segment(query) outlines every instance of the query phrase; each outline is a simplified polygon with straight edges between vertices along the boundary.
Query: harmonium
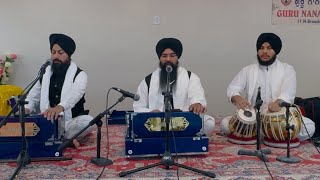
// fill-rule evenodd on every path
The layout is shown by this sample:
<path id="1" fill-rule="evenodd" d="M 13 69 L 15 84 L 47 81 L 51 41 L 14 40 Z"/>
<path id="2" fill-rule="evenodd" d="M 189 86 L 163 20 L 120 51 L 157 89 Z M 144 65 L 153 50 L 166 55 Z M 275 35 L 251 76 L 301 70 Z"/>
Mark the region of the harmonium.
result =
<path id="1" fill-rule="evenodd" d="M 25 119 L 25 133 L 27 144 L 27 151 L 31 158 L 56 157 L 62 157 L 62 152 L 57 151 L 58 147 L 62 144 L 61 138 L 59 133 L 58 120 L 52 121 L 48 120 L 42 116 L 27 116 Z M 0 159 L 16 159 L 20 153 L 22 145 L 21 132 L 21 124 L 18 116 L 10 116 L 6 124 L 0 128 Z M 0 117 L 0 123 L 4 118 L 5 117 Z"/>
<path id="2" fill-rule="evenodd" d="M 126 118 L 127 129 L 125 139 L 125 155 L 128 157 L 133 157 L 158 156 L 163 154 L 166 149 L 166 131 L 165 112 L 158 112 L 136 113 L 132 112 L 126 114 L 125 120 Z M 170 152 L 174 154 L 184 155 L 205 154 L 208 152 L 208 137 L 202 132 L 203 126 L 203 121 L 202 117 L 191 112 L 171 112 L 170 117 L 168 139 Z"/>

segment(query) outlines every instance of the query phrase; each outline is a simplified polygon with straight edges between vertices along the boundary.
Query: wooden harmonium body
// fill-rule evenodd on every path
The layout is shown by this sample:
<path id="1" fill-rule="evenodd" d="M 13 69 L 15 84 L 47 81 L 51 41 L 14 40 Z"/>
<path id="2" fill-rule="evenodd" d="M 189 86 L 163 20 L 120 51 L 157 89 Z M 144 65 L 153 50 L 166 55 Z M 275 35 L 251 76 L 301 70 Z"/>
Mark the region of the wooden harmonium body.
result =
<path id="1" fill-rule="evenodd" d="M 50 157 L 62 157 L 62 152 L 56 151 L 62 142 L 60 137 L 58 124 L 59 120 L 51 121 L 48 120 L 42 116 L 29 116 L 25 118 L 25 132 L 27 143 L 27 151 L 31 158 Z M 22 146 L 21 131 L 21 124 L 18 116 L 11 116 L 5 125 L 0 128 L 0 159 L 13 159 L 17 158 L 20 152 Z M 0 117 L 0 121 L 2 121 L 4 117 Z"/>
<path id="2" fill-rule="evenodd" d="M 125 138 L 125 154 L 127 157 L 148 156 L 157 156 L 163 154 L 166 148 L 166 132 L 165 113 L 161 112 L 149 112 L 145 113 L 127 113 L 126 118 L 127 130 Z M 171 116 L 169 126 L 169 144 L 171 153 L 186 154 L 204 154 L 208 152 L 208 137 L 201 132 L 203 125 L 202 117 L 191 112 L 171 112 Z"/>

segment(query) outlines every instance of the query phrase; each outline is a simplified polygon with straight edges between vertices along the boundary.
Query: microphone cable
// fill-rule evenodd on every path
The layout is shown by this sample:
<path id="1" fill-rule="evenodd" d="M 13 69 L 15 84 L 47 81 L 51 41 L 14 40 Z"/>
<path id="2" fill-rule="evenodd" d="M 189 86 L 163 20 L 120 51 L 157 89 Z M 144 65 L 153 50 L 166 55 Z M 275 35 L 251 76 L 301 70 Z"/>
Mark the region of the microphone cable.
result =
<path id="1" fill-rule="evenodd" d="M 319 153 L 320 154 L 319 150 L 318 149 L 315 145 L 313 140 L 312 140 L 310 135 L 303 120 L 301 111 L 299 107 L 300 106 L 298 106 L 294 104 L 293 104 L 298 110 L 301 116 L 301 119 L 300 119 L 309 137 L 312 142 L 312 143 L 316 149 Z M 272 179 L 274 179 L 263 157 L 262 159 L 266 167 L 268 172 Z M 260 148 L 260 152 L 262 155 L 262 151 Z"/>
<path id="2" fill-rule="evenodd" d="M 311 137 L 303 120 L 302 114 L 300 109 L 299 106 L 298 106 L 295 104 L 293 104 L 298 110 L 301 116 L 300 119 L 303 125 L 303 126 L 305 129 L 307 133 L 310 140 L 311 140 L 312 144 L 318 152 L 320 155 L 320 151 L 319 150 L 315 145 L 314 141 Z M 262 158 L 264 163 L 266 167 L 268 172 L 272 179 L 274 179 L 265 161 L 264 162 L 264 158 Z M 262 151 L 260 148 L 260 152 L 262 155 Z"/>
<path id="3" fill-rule="evenodd" d="M 258 139 L 259 137 L 260 139 L 257 140 L 261 141 L 261 134 L 262 122 L 260 111 L 260 106 L 264 103 L 263 102 L 261 98 L 261 87 L 258 87 L 257 100 L 255 101 L 260 103 L 262 104 L 258 104 L 259 107 L 259 121 L 260 127 L 259 127 L 260 129 L 257 128 L 257 134 L 259 130 L 260 137 L 259 135 Z M 261 146 L 262 141 L 261 143 L 260 141 L 259 146 L 260 144 L 259 150 L 260 154 L 262 158 L 261 158 L 266 168 L 266 169 L 270 176 L 272 180 L 274 179 L 271 173 L 264 157 L 264 155 L 267 157 L 267 156 L 268 155 L 263 154 Z M 268 72 L 268 67 L 267 70 Z M 257 106 L 257 104 L 255 105 L 256 106 Z"/>
<path id="4" fill-rule="evenodd" d="M 21 141 L 23 141 L 27 144 L 24 145 L 26 145 L 26 149 L 22 149 L 21 152 L 22 153 L 18 155 L 18 159 L 20 155 L 23 155 L 23 159 L 20 163 L 16 168 L 14 172 L 10 178 L 10 180 L 12 180 L 17 177 L 21 170 L 22 170 L 22 166 L 25 166 L 24 163 L 26 160 L 27 156 L 26 156 L 28 153 L 28 142 L 26 136 L 23 137 L 25 138 Z M 35 80 L 32 81 L 32 82 L 28 84 L 25 88 L 20 94 L 20 95 L 24 95 L 23 94 L 27 89 L 29 89 L 30 86 L 35 83 Z M 20 121 L 21 133 L 25 134 L 25 128 L 22 128 L 22 125 Z M 40 71 L 39 70 L 37 77 L 40 75 Z M 18 103 L 15 105 L 18 106 Z M 26 115 L 25 116 L 26 118 Z"/>
<path id="5" fill-rule="evenodd" d="M 178 161 L 178 155 L 176 143 L 176 138 L 174 133 L 173 124 L 173 120 L 171 117 L 170 121 L 171 127 L 172 137 L 174 145 L 175 153 L 176 163 L 180 163 Z M 177 167 L 176 174 L 177 172 L 177 179 L 179 180 L 179 166 L 175 166 Z M 170 142 L 169 143 L 170 145 Z"/>
<path id="6" fill-rule="evenodd" d="M 262 151 L 261 144 L 260 142 L 260 145 L 259 150 L 262 157 L 263 158 L 261 158 L 266 168 L 266 169 L 270 176 L 272 180 L 274 180 L 273 175 L 272 177 L 271 171 L 270 171 L 265 159 L 263 155 L 264 155 Z M 261 124 L 259 125 L 262 125 L 262 121 L 260 117 L 260 123 Z M 261 127 L 262 126 L 260 126 L 260 129 L 257 131 L 261 131 Z M 260 135 L 259 139 L 261 137 L 261 133 Z"/>
<path id="7" fill-rule="evenodd" d="M 109 148 L 110 150 L 109 145 L 110 145 L 109 136 L 108 121 L 109 112 L 107 112 L 106 115 L 106 126 L 107 142 L 107 148 L 106 146 L 107 153 L 107 157 L 105 158 L 109 159 Z M 109 94 L 112 88 L 110 88 L 107 93 L 106 102 L 106 109 L 108 109 L 108 100 Z M 102 170 L 98 177 L 95 179 L 97 180 L 101 177 L 107 165 L 105 165 Z"/>
<path id="8" fill-rule="evenodd" d="M 28 165 L 23 163 L 26 161 L 28 152 L 28 143 L 25 135 L 24 140 L 26 144 L 26 149 L 21 151 L 21 153 L 19 153 L 18 157 L 18 159 L 20 155 L 23 155 L 23 159 L 20 163 L 16 168 L 14 172 L 10 178 L 10 180 L 12 180 L 16 178 L 19 174 L 22 169 L 22 166 Z M 25 129 L 23 127 L 22 129 L 22 124 L 21 127 L 23 133 L 25 133 Z M 18 160 L 17 164 L 19 162 Z"/>
<path id="9" fill-rule="evenodd" d="M 300 119 L 303 125 L 302 129 L 303 128 L 305 128 L 306 132 L 307 132 L 308 136 L 311 141 L 312 144 L 318 152 L 320 155 L 320 152 L 316 145 L 315 144 L 314 140 L 312 139 L 310 133 L 308 131 L 304 121 L 303 122 L 303 118 L 300 107 L 298 105 L 294 104 L 292 104 L 296 107 L 294 108 L 297 108 L 301 116 L 299 117 L 302 119 Z M 265 165 L 269 174 L 270 174 L 271 178 L 274 179 L 265 161 L 264 162 L 264 158 L 262 158 Z M 262 153 L 262 151 L 260 148 L 260 153 Z"/>
<path id="10" fill-rule="evenodd" d="M 304 121 L 303 120 L 302 112 L 301 111 L 299 106 L 295 104 L 293 104 L 298 110 L 301 116 L 301 121 L 303 125 L 303 126 L 305 129 L 312 144 L 318 152 L 320 155 L 320 152 L 318 148 L 315 144 L 315 141 L 312 139 L 310 134 L 309 133 Z"/>
<path id="11" fill-rule="evenodd" d="M 260 146 L 258 151 L 259 151 L 262 158 L 260 158 L 263 162 L 266 168 L 266 169 L 272 180 L 274 180 L 274 178 L 271 173 L 271 171 L 270 171 L 265 159 L 263 155 L 264 155 L 262 151 L 261 144 L 263 142 L 260 142 Z M 257 131 L 260 131 L 260 135 L 259 139 L 261 136 L 261 130 L 262 126 L 261 125 L 262 125 L 261 114 L 259 119 L 260 119 L 260 129 L 257 129 Z M 265 156 L 267 157 L 266 154 Z"/>
<path id="12" fill-rule="evenodd" d="M 10 178 L 10 180 L 12 180 L 17 177 L 17 176 L 20 172 L 23 166 L 27 165 L 28 164 L 24 164 L 27 158 L 28 152 L 28 142 L 26 136 L 23 136 L 25 137 L 21 140 L 24 141 L 21 143 L 25 143 L 25 149 L 21 149 L 21 151 L 18 156 L 18 158 L 22 156 L 23 156 L 23 158 L 22 160 L 20 159 L 21 162 L 20 163 L 16 168 L 14 172 Z M 26 90 L 28 90 L 30 86 L 34 85 L 37 81 L 36 80 L 41 74 L 41 67 L 36 77 L 32 82 L 28 84 L 20 94 L 21 95 L 23 95 L 24 94 Z M 25 134 L 25 126 L 23 129 L 22 124 L 20 120 L 21 132 L 21 134 Z M 29 164 L 31 162 L 31 158 L 29 155 L 30 160 Z M 16 163 L 19 163 L 19 158 L 18 160 L 17 158 L 18 162 Z M 48 60 L 47 61 L 48 63 Z M 26 118 L 26 115 L 25 116 Z"/>
<path id="13" fill-rule="evenodd" d="M 272 180 L 274 180 L 274 179 L 272 175 L 266 162 L 264 158 L 263 159 L 263 155 L 262 158 L 261 158 L 267 170 L 267 171 L 269 174 Z M 259 149 L 260 152 L 262 156 L 263 154 L 262 149 L 260 147 L 260 151 Z"/>

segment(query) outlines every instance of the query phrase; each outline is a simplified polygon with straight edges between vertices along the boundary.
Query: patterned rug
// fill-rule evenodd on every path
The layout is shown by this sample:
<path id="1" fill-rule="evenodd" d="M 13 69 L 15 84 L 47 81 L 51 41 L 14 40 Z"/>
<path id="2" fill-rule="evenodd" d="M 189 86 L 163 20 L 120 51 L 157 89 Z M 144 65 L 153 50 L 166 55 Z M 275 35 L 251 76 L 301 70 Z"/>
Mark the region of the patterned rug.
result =
<path id="1" fill-rule="evenodd" d="M 258 158 L 253 156 L 241 156 L 236 153 L 241 149 L 255 150 L 257 145 L 237 145 L 227 142 L 226 137 L 217 134 L 221 118 L 216 118 L 217 124 L 209 140 L 209 153 L 205 155 L 187 156 L 180 156 L 176 159 L 179 163 L 203 170 L 210 171 L 216 174 L 216 179 L 254 180 L 259 179 L 267 179 L 290 180 L 301 179 L 305 180 L 320 179 L 320 155 L 314 146 L 309 142 L 304 142 L 297 148 L 291 149 L 291 155 L 297 157 L 301 158 L 301 162 L 294 164 L 283 163 L 276 160 L 276 156 L 285 155 L 287 150 L 267 147 L 273 152 L 269 156 L 269 162 L 265 163 Z M 67 148 L 64 153 L 64 157 L 72 157 L 72 160 L 64 161 L 56 161 L 34 162 L 24 167 L 16 179 L 96 179 L 102 173 L 103 168 L 90 163 L 90 159 L 96 156 L 96 136 L 93 132 L 81 143 L 81 147 L 78 149 Z M 106 167 L 100 179 L 120 179 L 119 172 L 159 162 L 160 157 L 144 158 L 126 158 L 124 155 L 124 137 L 126 129 L 126 125 L 109 125 L 110 142 L 109 159 L 113 160 L 113 164 Z M 160 166 L 131 174 L 121 179 L 177 179 L 177 169 L 178 171 L 179 179 L 210 179 L 200 174 L 181 168 L 177 168 L 173 166 L 167 171 L 164 166 Z M 16 163 L 2 163 L 0 166 L 0 179 L 8 179 L 15 170 Z M 103 126 L 103 133 L 101 154 L 102 158 L 107 156 L 106 142 L 106 128 Z M 267 170 L 266 165 L 272 175 L 272 178 Z M 262 148 L 267 148 L 263 144 Z"/>

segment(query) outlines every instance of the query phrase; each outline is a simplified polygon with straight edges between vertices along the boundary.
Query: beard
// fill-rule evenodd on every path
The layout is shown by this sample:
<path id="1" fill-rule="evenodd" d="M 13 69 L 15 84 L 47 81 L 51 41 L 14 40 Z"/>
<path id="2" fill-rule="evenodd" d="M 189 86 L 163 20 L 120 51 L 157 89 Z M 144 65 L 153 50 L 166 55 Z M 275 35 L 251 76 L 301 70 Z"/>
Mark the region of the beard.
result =
<path id="1" fill-rule="evenodd" d="M 276 59 L 276 55 L 272 56 L 268 61 L 264 61 L 258 56 L 260 55 L 257 55 L 257 59 L 259 64 L 263 66 L 268 66 L 274 63 Z"/>
<path id="2" fill-rule="evenodd" d="M 65 75 L 68 68 L 69 68 L 71 59 L 67 60 L 69 61 L 64 62 L 58 59 L 53 59 L 52 62 L 53 62 L 51 66 L 51 69 L 54 74 L 59 75 Z"/>
<path id="3" fill-rule="evenodd" d="M 172 68 L 172 72 L 170 74 L 170 78 L 171 88 L 174 92 L 176 88 L 177 73 L 178 73 L 177 71 L 179 64 L 177 60 L 177 64 L 174 64 L 170 62 L 166 62 L 162 64 L 161 63 L 160 61 L 159 66 L 161 69 L 160 74 L 159 85 L 160 89 L 159 90 L 163 91 L 162 92 L 166 90 L 167 86 L 167 73 L 166 68 L 169 64 Z"/>

